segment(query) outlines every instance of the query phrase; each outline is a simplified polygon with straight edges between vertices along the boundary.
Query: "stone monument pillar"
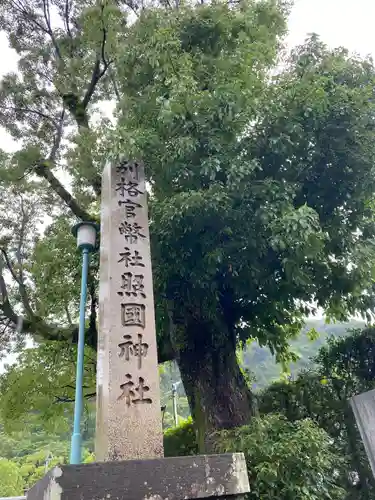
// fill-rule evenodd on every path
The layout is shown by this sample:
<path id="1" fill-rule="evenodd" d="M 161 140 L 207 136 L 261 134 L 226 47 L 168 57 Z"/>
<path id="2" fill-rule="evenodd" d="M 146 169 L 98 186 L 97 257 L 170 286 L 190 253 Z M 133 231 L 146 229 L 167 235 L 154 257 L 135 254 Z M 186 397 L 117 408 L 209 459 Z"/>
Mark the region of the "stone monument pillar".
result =
<path id="1" fill-rule="evenodd" d="M 122 161 L 115 165 L 107 164 L 103 173 L 102 188 L 99 311 L 99 332 L 98 351 L 96 457 L 98 461 L 154 458 L 163 456 L 162 432 L 154 309 L 148 218 L 147 196 L 143 164 L 136 162 Z"/>
<path id="2" fill-rule="evenodd" d="M 349 401 L 353 411 L 354 415 L 365 449 L 371 468 L 374 478 L 375 476 L 375 390 L 371 390 L 352 397 Z"/>
<path id="3" fill-rule="evenodd" d="M 103 174 L 101 226 L 99 340 L 98 345 L 96 463 L 79 465 L 62 465 L 51 470 L 29 490 L 27 500 L 101 500 L 106 499 L 129 500 L 183 500 L 203 499 L 212 500 L 244 500 L 244 496 L 250 491 L 245 458 L 242 453 L 171 458 L 163 458 L 161 411 L 159 397 L 157 355 L 146 193 L 144 171 L 141 163 L 124 161 L 114 165 L 107 165 Z"/>

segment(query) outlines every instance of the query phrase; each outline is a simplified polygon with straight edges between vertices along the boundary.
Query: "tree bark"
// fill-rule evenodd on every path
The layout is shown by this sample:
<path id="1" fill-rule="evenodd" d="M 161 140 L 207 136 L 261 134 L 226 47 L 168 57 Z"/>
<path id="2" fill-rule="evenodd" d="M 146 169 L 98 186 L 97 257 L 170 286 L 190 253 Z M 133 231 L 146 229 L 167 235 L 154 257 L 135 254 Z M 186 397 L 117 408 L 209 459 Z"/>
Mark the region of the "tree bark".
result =
<path id="1" fill-rule="evenodd" d="M 253 399 L 251 392 L 241 371 L 237 361 L 235 343 L 226 336 L 219 341 L 215 336 L 202 325 L 194 325 L 186 335 L 187 344 L 177 352 L 177 360 L 193 418 L 197 431 L 198 446 L 200 452 L 213 452 L 214 439 L 212 435 L 215 431 L 237 427 L 248 424 L 254 412 Z"/>

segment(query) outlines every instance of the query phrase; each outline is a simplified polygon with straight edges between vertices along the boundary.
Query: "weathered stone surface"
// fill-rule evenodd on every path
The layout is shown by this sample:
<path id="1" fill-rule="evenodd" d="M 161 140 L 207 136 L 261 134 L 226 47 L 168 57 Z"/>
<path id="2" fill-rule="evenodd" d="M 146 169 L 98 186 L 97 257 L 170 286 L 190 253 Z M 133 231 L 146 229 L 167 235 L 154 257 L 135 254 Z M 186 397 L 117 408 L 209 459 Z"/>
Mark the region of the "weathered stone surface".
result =
<path id="1" fill-rule="evenodd" d="M 162 433 L 154 310 L 146 189 L 143 165 L 139 163 L 122 162 L 115 165 L 107 164 L 103 173 L 101 223 L 98 363 L 97 378 L 97 407 L 96 456 L 98 461 L 153 458 L 163 456 Z"/>
<path id="2" fill-rule="evenodd" d="M 55 467 L 28 492 L 28 500 L 166 500 L 179 500 L 201 498 L 223 498 L 243 495 L 250 492 L 245 460 L 242 453 L 229 454 L 144 460 L 140 461 L 112 462 Z"/>
<path id="3" fill-rule="evenodd" d="M 374 476 L 375 478 L 375 390 L 372 390 L 365 393 L 352 397 L 350 401 L 355 417 L 365 448 L 371 467 Z"/>

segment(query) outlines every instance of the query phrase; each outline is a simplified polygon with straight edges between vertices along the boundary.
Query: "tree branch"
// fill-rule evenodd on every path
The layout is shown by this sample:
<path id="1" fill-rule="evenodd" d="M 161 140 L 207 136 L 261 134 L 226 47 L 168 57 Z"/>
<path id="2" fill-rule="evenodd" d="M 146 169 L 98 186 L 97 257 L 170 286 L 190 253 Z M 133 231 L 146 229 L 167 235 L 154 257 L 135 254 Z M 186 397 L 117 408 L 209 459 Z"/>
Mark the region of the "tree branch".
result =
<path id="1" fill-rule="evenodd" d="M 62 98 L 65 106 L 73 116 L 79 128 L 81 127 L 89 129 L 89 122 L 86 111 L 94 93 L 98 83 L 105 74 L 113 61 L 107 61 L 105 53 L 105 49 L 107 37 L 107 32 L 102 19 L 102 32 L 103 34 L 101 44 L 100 51 L 97 55 L 94 65 L 90 82 L 82 101 L 76 94 L 71 92 L 63 95 Z M 100 176 L 95 176 L 90 182 L 97 196 L 100 196 L 101 192 L 101 180 Z M 116 95 L 119 100 L 119 92 L 112 76 L 112 81 L 114 85 Z M 104 9 L 104 5 L 101 6 L 102 14 Z M 45 2 L 49 0 L 42 0 Z"/>
<path id="2" fill-rule="evenodd" d="M 33 14 L 33 12 L 27 10 L 27 9 L 22 3 L 22 2 L 18 3 L 17 1 L 13 0 L 11 0 L 11 4 L 14 10 L 21 14 L 21 16 L 23 16 L 29 21 L 46 34 L 49 34 L 48 30 L 41 24 L 37 21 L 36 17 L 37 16 Z"/>
<path id="3" fill-rule="evenodd" d="M 115 76 L 111 70 L 110 68 L 108 71 L 109 77 L 112 83 L 116 97 L 118 102 L 120 102 L 121 99 L 120 94 L 115 77 Z"/>
<path id="4" fill-rule="evenodd" d="M 103 36 L 102 38 L 101 49 L 101 53 L 97 57 L 94 66 L 90 83 L 85 95 L 83 99 L 83 107 L 85 111 L 90 101 L 95 90 L 96 86 L 100 80 L 104 75 L 112 62 L 113 61 L 106 61 L 105 52 L 105 47 L 107 35 L 107 31 L 103 24 L 102 29 Z M 103 62 L 103 69 L 100 69 L 101 62 Z M 102 6 L 102 13 L 104 9 L 104 6 Z"/>
<path id="5" fill-rule="evenodd" d="M 3 327 L 0 332 L 0 339 L 6 333 L 9 328 L 11 324 L 11 320 L 7 318 L 5 318 L 4 322 Z"/>
<path id="6" fill-rule="evenodd" d="M 49 0 L 43 0 L 43 10 L 47 28 L 47 32 L 49 35 L 56 52 L 56 54 L 60 61 L 63 62 L 63 59 L 58 45 L 54 36 L 51 24 L 50 13 L 49 4 Z"/>
<path id="7" fill-rule="evenodd" d="M 95 62 L 92 74 L 90 83 L 88 88 L 83 99 L 83 108 L 86 109 L 91 99 L 95 89 L 96 85 L 98 82 L 100 78 L 100 60 L 98 57 Z"/>
<path id="8" fill-rule="evenodd" d="M 72 403 L 76 400 L 73 398 L 56 396 L 55 399 L 55 403 Z M 83 397 L 86 399 L 89 399 L 94 397 L 96 396 L 96 392 L 92 393 L 85 394 Z"/>
<path id="9" fill-rule="evenodd" d="M 78 129 L 82 128 L 90 130 L 89 122 L 86 111 L 83 104 L 79 99 L 74 93 L 67 93 L 62 96 L 63 101 L 64 105 L 70 112 L 74 118 L 78 126 Z M 101 190 L 101 177 L 96 175 L 94 178 L 88 180 L 93 188 L 96 195 L 100 198 Z M 92 159 L 90 157 L 90 161 L 93 172 L 94 170 Z"/>
<path id="10" fill-rule="evenodd" d="M 22 330 L 23 333 L 28 334 L 36 338 L 39 337 L 46 340 L 61 341 L 66 341 L 74 336 L 75 331 L 79 328 L 76 326 L 65 328 L 60 328 L 54 325 L 49 325 L 46 323 L 39 317 L 33 314 L 32 318 L 25 318 L 16 313 L 10 303 L 8 295 L 7 288 L 4 278 L 0 271 L 0 290 L 2 298 L 2 303 L 0 303 L 0 310 L 8 323 L 12 322 L 12 330 Z M 21 329 L 18 325 L 22 325 Z"/>
<path id="11" fill-rule="evenodd" d="M 55 137 L 54 139 L 54 143 L 51 152 L 49 156 L 49 161 L 54 162 L 55 162 L 56 156 L 61 143 L 63 132 L 63 127 L 65 115 L 65 108 L 63 108 L 57 128 L 57 132 Z"/>
<path id="12" fill-rule="evenodd" d="M 32 109 L 28 108 L 21 108 L 14 106 L 5 106 L 1 105 L 0 108 L 6 111 L 12 111 L 17 112 L 17 111 L 25 113 L 34 114 L 51 122 L 56 125 L 55 119 L 53 117 L 49 116 L 44 113 L 37 110 Z"/>
<path id="13" fill-rule="evenodd" d="M 15 272 L 8 256 L 6 250 L 2 247 L 0 247 L 0 251 L 3 255 L 5 262 L 6 265 L 11 274 L 13 279 L 17 282 L 18 285 L 20 285 L 20 281 Z"/>
<path id="14" fill-rule="evenodd" d="M 72 319 L 68 308 L 68 306 L 65 302 L 64 307 L 64 309 L 66 314 L 67 320 L 69 325 L 73 325 Z"/>
<path id="15" fill-rule="evenodd" d="M 22 215 L 21 222 L 20 234 L 17 249 L 16 256 L 19 267 L 19 276 L 20 282 L 23 286 L 24 282 L 23 264 L 22 257 L 22 249 L 24 244 L 24 240 L 26 227 L 28 221 L 28 217 L 25 211 L 24 207 L 24 203 L 23 199 L 21 195 L 19 195 Z"/>
<path id="16" fill-rule="evenodd" d="M 125 2 L 124 2 L 127 7 L 131 9 L 131 10 L 135 15 L 138 19 L 139 15 L 140 6 L 137 3 L 132 0 L 125 0 Z"/>
<path id="17" fill-rule="evenodd" d="M 78 203 L 55 176 L 52 172 L 49 167 L 50 162 L 47 159 L 46 161 L 42 161 L 36 166 L 35 171 L 37 175 L 46 179 L 54 191 L 65 203 L 70 209 L 76 217 L 83 221 L 88 221 L 97 222 L 96 218 L 92 216 L 79 205 Z"/>
<path id="18" fill-rule="evenodd" d="M 2 299 L 2 303 L 0 305 L 0 310 L 2 314 L 6 319 L 7 327 L 11 326 L 12 330 L 18 330 L 18 325 L 22 323 L 24 332 L 28 333 L 31 325 L 31 321 L 27 319 L 23 319 L 23 317 L 16 314 L 10 303 L 7 288 L 2 272 L 2 267 L 0 261 L 0 291 Z"/>
<path id="19" fill-rule="evenodd" d="M 3 259 L 0 259 L 0 307 L 1 321 L 4 325 L 4 329 L 8 328 L 13 331 L 17 331 L 20 333 L 29 334 L 35 338 L 53 341 L 61 341 L 66 342 L 78 337 L 78 325 L 74 325 L 64 328 L 51 324 L 47 324 L 43 319 L 32 312 L 26 317 L 17 314 L 9 301 L 9 297 L 6 283 L 2 272 L 3 268 Z M 88 328 L 86 339 L 89 340 L 93 336 Z M 88 344 L 96 350 L 96 344 Z M 12 276 L 14 275 L 17 282 L 17 278 L 13 270 Z M 3 248 L 2 253 L 5 259 Z M 10 263 L 8 256 L 6 256 L 9 263 Z M 12 269 L 11 263 L 9 268 Z"/>
<path id="20" fill-rule="evenodd" d="M 21 299 L 26 312 L 31 318 L 35 317 L 31 307 L 26 288 L 23 279 L 22 264 L 20 258 L 16 257 L 19 259 L 18 265 L 19 264 L 21 270 L 20 272 L 20 276 L 17 276 L 14 270 L 14 268 L 5 249 L 2 247 L 0 247 L 0 251 L 3 255 L 6 265 L 12 276 L 18 285 L 18 287 Z M 18 254 L 22 245 L 22 234 L 24 230 L 25 223 L 25 219 L 23 219 L 21 228 L 21 232 L 20 243 L 18 247 Z"/>
<path id="21" fill-rule="evenodd" d="M 2 272 L 2 264 L 0 260 L 0 291 L 2 302 L 3 305 L 1 306 L 2 308 L 5 303 L 9 303 L 8 293 L 6 285 Z"/>
<path id="22" fill-rule="evenodd" d="M 66 29 L 67 32 L 70 40 L 70 55 L 73 59 L 73 45 L 72 47 L 73 37 L 70 28 L 70 17 L 71 5 L 69 1 L 70 0 L 65 0 L 64 15 L 64 21 Z"/>

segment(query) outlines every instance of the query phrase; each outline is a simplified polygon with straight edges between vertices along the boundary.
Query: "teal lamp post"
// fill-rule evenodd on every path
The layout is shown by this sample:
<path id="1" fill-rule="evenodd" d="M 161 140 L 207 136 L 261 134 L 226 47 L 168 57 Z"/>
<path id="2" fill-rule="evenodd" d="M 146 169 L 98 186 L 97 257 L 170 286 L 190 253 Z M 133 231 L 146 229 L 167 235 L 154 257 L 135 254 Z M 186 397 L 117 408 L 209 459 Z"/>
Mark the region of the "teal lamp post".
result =
<path id="1" fill-rule="evenodd" d="M 79 325 L 77 357 L 75 397 L 74 418 L 73 432 L 71 440 L 70 464 L 77 464 L 81 463 L 82 436 L 81 435 L 81 422 L 83 406 L 83 385 L 84 363 L 84 345 L 85 323 L 85 314 L 87 291 L 87 284 L 90 252 L 94 252 L 96 245 L 96 238 L 98 230 L 98 225 L 91 222 L 82 222 L 75 225 L 72 229 L 72 233 L 77 239 L 77 247 L 82 253 L 82 268 L 81 289 L 80 302 Z"/>

